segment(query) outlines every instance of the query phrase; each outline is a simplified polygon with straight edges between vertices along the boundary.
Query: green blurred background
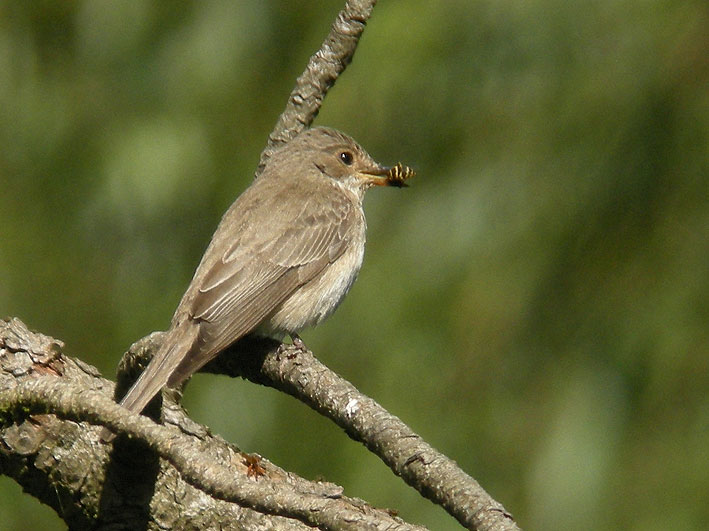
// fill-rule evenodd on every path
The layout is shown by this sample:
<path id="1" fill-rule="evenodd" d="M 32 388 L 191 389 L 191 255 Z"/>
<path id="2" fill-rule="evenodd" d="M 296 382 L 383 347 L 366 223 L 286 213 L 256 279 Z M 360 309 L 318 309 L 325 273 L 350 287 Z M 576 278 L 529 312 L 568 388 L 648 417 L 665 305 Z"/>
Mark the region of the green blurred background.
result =
<path id="1" fill-rule="evenodd" d="M 365 201 L 370 230 L 365 265 L 348 299 L 327 323 L 302 335 L 320 359 L 398 416 L 477 479 L 530 530 L 594 529 L 681 530 L 709 528 L 709 187 L 708 183 L 709 63 L 709 5 L 704 1 L 382 1 L 376 8 L 352 64 L 328 96 L 316 124 L 335 126 L 356 137 L 381 163 L 404 161 L 420 172 L 408 190 L 374 189 Z M 18 316 L 32 328 L 65 340 L 67 354 L 82 357 L 111 378 L 120 355 L 133 341 L 167 324 L 222 213 L 252 178 L 258 157 L 296 79 L 327 33 L 342 1 L 58 1 L 0 2 L 0 316 Z M 396 508 L 405 519 L 437 529 L 459 528 L 443 511 L 424 500 L 339 429 L 293 399 L 243 381 L 200 374 L 189 387 L 184 400 L 193 417 L 238 444 L 308 478 L 324 477 L 377 505 Z M 0 527 L 5 530 L 65 528 L 57 516 L 4 476 L 0 480 Z"/>

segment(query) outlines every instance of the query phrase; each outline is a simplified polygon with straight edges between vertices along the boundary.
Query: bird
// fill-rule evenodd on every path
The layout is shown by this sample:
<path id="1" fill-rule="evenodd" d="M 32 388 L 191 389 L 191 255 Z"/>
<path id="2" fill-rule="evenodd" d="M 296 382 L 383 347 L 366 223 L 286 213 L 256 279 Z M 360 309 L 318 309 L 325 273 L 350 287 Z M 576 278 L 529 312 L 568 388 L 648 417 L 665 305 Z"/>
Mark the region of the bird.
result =
<path id="1" fill-rule="evenodd" d="M 400 163 L 391 167 L 380 165 L 350 136 L 332 128 L 314 127 L 302 132 L 272 154 L 261 173 L 224 214 L 175 312 L 164 341 L 146 368 L 120 401 L 121 406 L 139 414 L 163 387 L 176 387 L 231 345 L 249 333 L 281 340 L 287 335 L 300 342 L 298 331 L 316 325 L 333 313 L 350 289 L 360 270 L 364 255 L 366 223 L 362 202 L 366 190 L 374 186 L 403 187 L 416 172 Z"/>

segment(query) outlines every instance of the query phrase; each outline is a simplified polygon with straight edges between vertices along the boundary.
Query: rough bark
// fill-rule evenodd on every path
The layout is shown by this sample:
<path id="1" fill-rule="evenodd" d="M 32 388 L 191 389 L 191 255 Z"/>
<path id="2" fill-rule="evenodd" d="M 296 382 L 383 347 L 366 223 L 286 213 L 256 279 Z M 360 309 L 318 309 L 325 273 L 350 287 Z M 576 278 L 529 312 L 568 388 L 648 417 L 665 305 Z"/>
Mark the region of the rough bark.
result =
<path id="1" fill-rule="evenodd" d="M 56 510 L 72 529 L 135 529 L 138 524 L 147 529 L 208 528 L 218 522 L 236 527 L 287 529 L 301 525 L 333 529 L 412 529 L 416 528 L 359 500 L 343 497 L 341 488 L 331 484 L 309 482 L 284 471 L 260 457 L 246 455 L 188 418 L 169 391 L 163 393 L 162 425 L 123 409 L 112 400 L 115 384 L 102 378 L 95 368 L 63 355 L 61 342 L 29 331 L 18 319 L 0 323 L 0 471 L 16 480 L 30 493 Z M 257 338 L 247 338 L 206 367 L 206 371 L 239 376 L 289 393 L 335 421 L 354 439 L 363 443 L 419 492 L 442 506 L 463 525 L 471 529 L 517 529 L 510 515 L 453 462 L 432 448 L 402 422 L 317 361 L 310 351 Z M 136 343 L 124 358 L 121 374 L 130 374 L 149 359 L 162 340 L 163 333 L 154 333 Z M 112 445 L 102 442 L 97 424 L 122 434 Z"/>
<path id="2" fill-rule="evenodd" d="M 279 468 L 259 456 L 246 455 L 202 426 L 191 421 L 167 393 L 162 426 L 145 417 L 131 414 L 113 402 L 114 383 L 102 378 L 95 368 L 63 354 L 61 341 L 29 331 L 20 320 L 0 321 L 0 472 L 15 479 L 26 491 L 56 510 L 71 529 L 303 529 L 316 527 L 326 529 L 422 529 L 406 523 L 386 511 L 373 508 L 361 500 L 343 496 L 341 488 L 327 482 L 310 482 Z M 122 434 L 110 445 L 100 439 L 100 424 Z"/>

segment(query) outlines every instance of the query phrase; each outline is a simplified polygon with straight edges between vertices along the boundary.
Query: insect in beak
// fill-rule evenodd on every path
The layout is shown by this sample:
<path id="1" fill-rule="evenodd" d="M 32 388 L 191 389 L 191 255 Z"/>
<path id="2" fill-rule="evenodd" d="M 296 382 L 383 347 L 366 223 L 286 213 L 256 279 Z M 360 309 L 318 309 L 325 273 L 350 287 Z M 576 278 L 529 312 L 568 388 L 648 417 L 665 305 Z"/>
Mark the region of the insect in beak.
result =
<path id="1" fill-rule="evenodd" d="M 380 166 L 372 170 L 363 171 L 362 174 L 369 176 L 368 181 L 373 185 L 382 186 L 407 187 L 408 185 L 405 181 L 415 176 L 415 170 L 398 162 L 395 166 L 390 167 Z"/>

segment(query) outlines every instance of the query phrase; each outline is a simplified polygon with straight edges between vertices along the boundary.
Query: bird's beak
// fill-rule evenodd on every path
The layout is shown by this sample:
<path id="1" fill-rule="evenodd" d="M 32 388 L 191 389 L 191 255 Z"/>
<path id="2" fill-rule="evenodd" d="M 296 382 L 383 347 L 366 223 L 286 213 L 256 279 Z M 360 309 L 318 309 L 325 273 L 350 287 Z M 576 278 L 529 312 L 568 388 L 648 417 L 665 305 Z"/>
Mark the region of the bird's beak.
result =
<path id="1" fill-rule="evenodd" d="M 360 178 L 369 185 L 380 186 L 388 186 L 388 176 L 391 168 L 386 166 L 377 165 L 360 172 Z"/>
<path id="2" fill-rule="evenodd" d="M 415 175 L 414 170 L 399 163 L 397 165 L 390 167 L 380 165 L 360 172 L 360 177 L 370 185 L 381 186 L 408 187 L 405 181 Z"/>

